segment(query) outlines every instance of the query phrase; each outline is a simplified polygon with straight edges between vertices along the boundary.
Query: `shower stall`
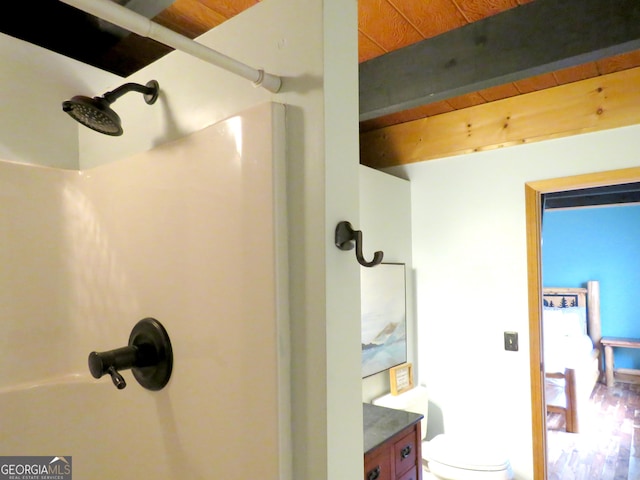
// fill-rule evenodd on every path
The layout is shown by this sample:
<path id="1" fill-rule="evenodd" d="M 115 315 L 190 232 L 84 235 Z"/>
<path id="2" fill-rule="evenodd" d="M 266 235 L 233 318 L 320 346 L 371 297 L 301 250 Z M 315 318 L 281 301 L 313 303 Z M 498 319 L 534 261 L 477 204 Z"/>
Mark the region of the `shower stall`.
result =
<path id="1" fill-rule="evenodd" d="M 2 265 L 0 314 L 4 328 L 0 340 L 0 455 L 72 457 L 74 478 L 165 479 L 257 478 L 272 479 L 288 478 L 290 467 L 289 359 L 284 158 L 284 106 L 267 102 L 176 141 L 107 165 L 78 171 L 0 162 L 0 189 L 2 200 L 0 261 Z M 173 355 L 172 372 L 165 387 L 155 391 L 141 387 L 126 369 L 120 372 L 129 385 L 120 391 L 108 378 L 93 379 L 86 360 L 91 351 L 105 352 L 125 344 L 134 323 L 149 317 L 159 320 L 169 334 Z"/>

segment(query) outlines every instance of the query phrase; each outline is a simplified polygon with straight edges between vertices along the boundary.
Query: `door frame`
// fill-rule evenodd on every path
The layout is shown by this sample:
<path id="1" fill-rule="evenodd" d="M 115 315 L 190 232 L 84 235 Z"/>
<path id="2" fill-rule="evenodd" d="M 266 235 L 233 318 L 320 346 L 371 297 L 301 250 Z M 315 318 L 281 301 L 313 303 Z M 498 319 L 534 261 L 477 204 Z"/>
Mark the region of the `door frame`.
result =
<path id="1" fill-rule="evenodd" d="M 541 254 L 543 194 L 636 182 L 640 182 L 640 167 L 630 168 L 529 182 L 525 184 L 527 252 L 529 326 L 531 389 L 532 419 L 532 435 L 534 470 L 534 480 L 547 480 L 546 447 L 546 415 L 541 330 L 542 294 L 542 273 Z"/>

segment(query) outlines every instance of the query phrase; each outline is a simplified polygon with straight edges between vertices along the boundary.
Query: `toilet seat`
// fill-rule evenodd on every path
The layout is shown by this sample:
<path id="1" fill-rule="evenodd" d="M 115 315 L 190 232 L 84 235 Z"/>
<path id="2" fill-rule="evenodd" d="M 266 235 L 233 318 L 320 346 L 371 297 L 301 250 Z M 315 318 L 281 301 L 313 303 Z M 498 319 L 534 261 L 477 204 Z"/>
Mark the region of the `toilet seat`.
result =
<path id="1" fill-rule="evenodd" d="M 433 478 L 451 480 L 513 480 L 513 474 L 510 464 L 506 455 L 501 454 L 499 448 L 485 436 L 479 437 L 475 440 L 470 436 L 442 434 L 436 436 L 430 441 L 422 441 L 422 457 L 428 464 L 428 468 L 423 464 L 424 476 L 425 480 Z M 397 395 L 387 394 L 373 400 L 373 404 L 395 409 L 423 414 L 421 432 L 426 439 L 429 399 L 426 388 L 419 386 Z"/>
<path id="2" fill-rule="evenodd" d="M 508 480 L 512 478 L 512 474 L 509 461 L 503 454 L 489 447 L 481 441 L 475 441 L 469 438 L 457 438 L 442 434 L 435 437 L 430 441 L 422 442 L 423 458 L 428 461 L 429 469 L 433 474 L 441 478 L 460 480 L 482 479 L 487 480 Z"/>
<path id="3" fill-rule="evenodd" d="M 423 478 L 434 478 L 440 480 L 512 480 L 513 476 L 510 468 L 508 469 L 497 471 L 490 471 L 468 470 L 453 467 L 435 462 L 430 462 L 428 472 L 423 474 Z"/>

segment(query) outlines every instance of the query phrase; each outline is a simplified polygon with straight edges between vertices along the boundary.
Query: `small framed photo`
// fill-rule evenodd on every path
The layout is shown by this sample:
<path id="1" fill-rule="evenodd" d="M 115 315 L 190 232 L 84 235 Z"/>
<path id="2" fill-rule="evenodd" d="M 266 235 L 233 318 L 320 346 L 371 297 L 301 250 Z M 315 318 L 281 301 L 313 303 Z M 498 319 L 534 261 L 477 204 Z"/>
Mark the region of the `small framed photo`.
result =
<path id="1" fill-rule="evenodd" d="M 391 395 L 397 395 L 413 388 L 414 387 L 412 365 L 411 363 L 405 363 L 389 369 Z"/>

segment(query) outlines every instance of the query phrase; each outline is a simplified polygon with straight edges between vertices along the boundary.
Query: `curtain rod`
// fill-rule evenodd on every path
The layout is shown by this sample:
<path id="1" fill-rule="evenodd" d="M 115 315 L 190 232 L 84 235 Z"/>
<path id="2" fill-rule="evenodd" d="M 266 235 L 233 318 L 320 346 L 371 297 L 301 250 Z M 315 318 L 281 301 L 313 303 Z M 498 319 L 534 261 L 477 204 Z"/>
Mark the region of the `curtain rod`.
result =
<path id="1" fill-rule="evenodd" d="M 158 24 L 139 14 L 109 0 L 59 0 L 62 2 L 144 37 L 150 38 L 175 49 L 186 53 L 238 75 L 253 82 L 254 86 L 260 86 L 273 93 L 277 93 L 281 86 L 281 78 L 277 76 L 267 73 L 260 69 L 255 69 Z"/>

